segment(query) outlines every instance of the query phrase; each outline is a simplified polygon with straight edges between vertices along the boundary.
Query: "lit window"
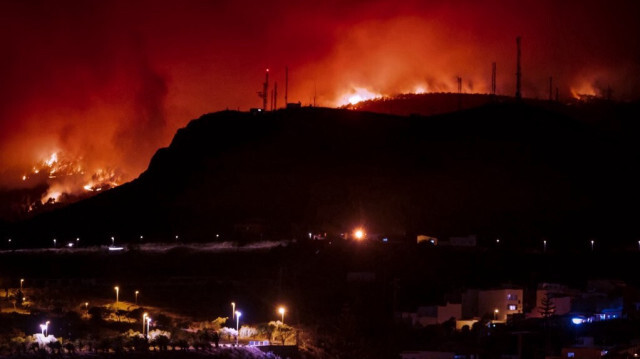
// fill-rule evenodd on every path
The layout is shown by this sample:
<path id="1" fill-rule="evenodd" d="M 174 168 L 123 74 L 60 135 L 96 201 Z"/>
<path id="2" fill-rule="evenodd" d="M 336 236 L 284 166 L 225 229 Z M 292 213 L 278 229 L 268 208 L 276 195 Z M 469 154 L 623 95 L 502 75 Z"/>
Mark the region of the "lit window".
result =
<path id="1" fill-rule="evenodd" d="M 567 355 L 568 358 L 573 358 L 575 355 L 575 353 L 573 352 L 568 352 Z"/>
<path id="2" fill-rule="evenodd" d="M 517 294 L 507 294 L 507 300 L 518 300 L 518 298 Z"/>
<path id="3" fill-rule="evenodd" d="M 514 311 L 517 310 L 517 306 L 515 305 L 508 305 L 508 310 Z"/>

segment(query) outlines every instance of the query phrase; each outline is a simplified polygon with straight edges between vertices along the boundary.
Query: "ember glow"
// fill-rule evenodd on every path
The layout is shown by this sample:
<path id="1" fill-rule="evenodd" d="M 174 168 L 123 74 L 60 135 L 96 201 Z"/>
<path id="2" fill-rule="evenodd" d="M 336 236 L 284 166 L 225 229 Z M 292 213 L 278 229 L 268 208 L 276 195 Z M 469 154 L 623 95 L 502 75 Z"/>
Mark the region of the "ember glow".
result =
<path id="1" fill-rule="evenodd" d="M 353 105 L 357 104 L 357 103 L 369 100 L 376 99 L 383 97 L 381 94 L 375 93 L 364 88 L 355 88 L 349 93 L 343 95 L 342 99 L 339 104 L 340 106 L 352 104 Z"/>
<path id="2" fill-rule="evenodd" d="M 81 195 L 83 191 L 90 192 L 97 192 L 115 187 L 122 183 L 122 176 L 119 172 L 115 170 L 100 168 L 94 169 L 87 165 L 86 161 L 81 157 L 76 158 L 70 157 L 59 151 L 55 151 L 32 166 L 30 172 L 22 176 L 21 180 L 28 184 L 32 184 L 45 183 L 49 186 L 47 191 L 40 200 L 40 204 L 63 202 L 68 198 Z"/>
<path id="3" fill-rule="evenodd" d="M 640 43 L 640 2 L 630 0 L 567 2 L 526 0 L 506 3 L 498 0 L 429 2 L 409 0 L 401 3 L 385 0 L 343 2 L 335 0 L 314 4 L 276 0 L 271 2 L 197 1 L 185 3 L 133 1 L 56 3 L 7 1 L 0 4 L 0 17 L 5 29 L 0 35 L 5 55 L 0 62 L 0 186 L 18 188 L 30 183 L 32 163 L 53 162 L 52 153 L 57 154 L 60 168 L 63 155 L 81 163 L 88 192 L 106 188 L 91 177 L 100 169 L 117 168 L 123 174 L 116 182 L 129 181 L 146 168 L 155 150 L 168 144 L 176 130 L 201 114 L 226 109 L 247 109 L 262 105 L 256 94 L 264 80 L 264 68 L 270 67 L 270 84 L 278 83 L 279 105 L 284 103 L 284 67 L 289 66 L 288 102 L 334 106 L 353 105 L 366 100 L 406 93 L 457 92 L 457 78 L 461 76 L 463 93 L 489 93 L 492 62 L 497 62 L 497 93 L 503 95 L 515 94 L 515 36 L 522 36 L 523 97 L 547 98 L 548 78 L 552 76 L 562 101 L 584 94 L 601 96 L 610 86 L 614 99 L 631 100 L 640 97 L 640 48 L 632 45 Z M 52 175 L 78 168 L 58 169 Z"/>

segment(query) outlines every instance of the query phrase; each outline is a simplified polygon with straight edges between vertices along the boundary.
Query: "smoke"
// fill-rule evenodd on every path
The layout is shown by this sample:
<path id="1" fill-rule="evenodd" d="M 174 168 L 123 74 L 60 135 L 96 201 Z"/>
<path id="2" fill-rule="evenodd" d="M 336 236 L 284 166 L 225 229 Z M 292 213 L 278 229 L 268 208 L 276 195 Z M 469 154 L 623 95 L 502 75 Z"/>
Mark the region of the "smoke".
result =
<path id="1" fill-rule="evenodd" d="M 498 63 L 497 89 L 500 94 L 515 94 L 515 36 L 522 36 L 523 96 L 547 98 L 548 78 L 552 76 L 562 99 L 579 94 L 601 95 L 611 87 L 614 99 L 639 99 L 640 87 L 640 26 L 635 18 L 640 11 L 640 3 L 630 0 L 594 1 L 467 1 L 327 1 L 318 3 L 278 1 L 193 1 L 183 4 L 140 1 L 85 2 L 5 1 L 0 6 L 2 54 L 0 58 L 0 186 L 16 187 L 25 185 L 21 178 L 34 164 L 57 152 L 81 162 L 87 176 L 100 170 L 119 172 L 122 181 L 132 180 L 142 171 L 157 148 L 168 144 L 175 131 L 193 118 L 212 111 L 260 106 L 259 92 L 265 68 L 269 66 L 272 80 L 278 82 L 280 96 L 284 95 L 284 66 L 290 69 L 289 101 L 334 106 L 360 91 L 375 96 L 411 92 L 442 92 L 457 90 L 457 76 L 462 77 L 464 92 L 489 92 L 492 61 Z"/>

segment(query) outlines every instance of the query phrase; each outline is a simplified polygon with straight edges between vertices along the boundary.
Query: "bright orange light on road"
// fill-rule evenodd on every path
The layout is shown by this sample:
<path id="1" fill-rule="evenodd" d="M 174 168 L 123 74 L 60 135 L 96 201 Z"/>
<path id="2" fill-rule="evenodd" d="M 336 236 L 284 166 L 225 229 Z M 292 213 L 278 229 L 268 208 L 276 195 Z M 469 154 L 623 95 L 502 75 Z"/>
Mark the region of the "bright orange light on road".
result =
<path id="1" fill-rule="evenodd" d="M 365 238 L 365 234 L 364 230 L 360 229 L 356 229 L 354 232 L 354 236 L 357 240 L 361 240 Z"/>

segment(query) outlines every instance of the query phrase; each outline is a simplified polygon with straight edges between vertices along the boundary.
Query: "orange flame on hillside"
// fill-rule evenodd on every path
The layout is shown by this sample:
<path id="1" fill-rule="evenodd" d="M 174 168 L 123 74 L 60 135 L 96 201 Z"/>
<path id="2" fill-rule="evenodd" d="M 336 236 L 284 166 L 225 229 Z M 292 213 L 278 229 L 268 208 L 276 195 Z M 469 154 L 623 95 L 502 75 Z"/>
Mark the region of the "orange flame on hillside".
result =
<path id="1" fill-rule="evenodd" d="M 38 182 L 46 182 L 49 186 L 47 191 L 40 200 L 42 204 L 63 202 L 70 197 L 89 192 L 97 192 L 118 186 L 122 181 L 122 175 L 119 171 L 112 169 L 99 168 L 94 170 L 88 170 L 85 162 L 82 157 L 74 158 L 67 156 L 59 151 L 55 151 L 49 155 L 36 163 L 28 174 L 24 174 L 21 178 L 23 182 L 29 181 Z"/>

